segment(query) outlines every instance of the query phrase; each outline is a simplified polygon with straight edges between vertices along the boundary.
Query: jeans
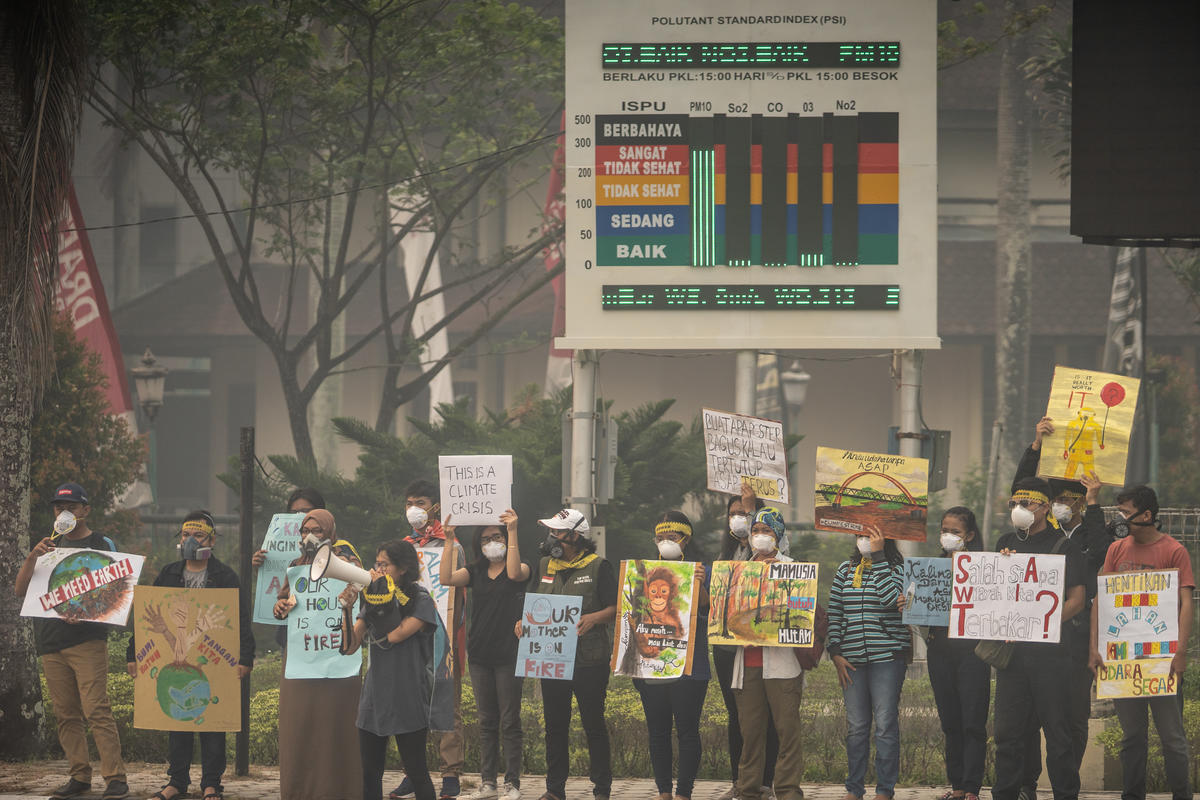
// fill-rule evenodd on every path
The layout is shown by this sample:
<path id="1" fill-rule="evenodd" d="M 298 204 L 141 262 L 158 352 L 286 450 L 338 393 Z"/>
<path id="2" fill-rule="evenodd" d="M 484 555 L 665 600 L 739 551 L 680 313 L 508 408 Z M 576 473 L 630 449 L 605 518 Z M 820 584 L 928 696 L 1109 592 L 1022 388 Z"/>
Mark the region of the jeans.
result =
<path id="1" fill-rule="evenodd" d="M 1167 695 L 1162 697 L 1114 699 L 1113 703 L 1123 732 L 1120 756 L 1123 774 L 1122 800 L 1144 800 L 1146 793 L 1146 765 L 1148 750 L 1148 726 L 1147 709 L 1153 714 L 1155 725 L 1161 742 L 1166 776 L 1174 800 L 1191 800 L 1189 742 L 1183 726 L 1183 720 L 1178 695 Z"/>
<path id="2" fill-rule="evenodd" d="M 854 664 L 855 670 L 850 673 L 851 685 L 842 689 L 847 717 L 847 731 L 846 742 L 848 771 L 845 787 L 848 793 L 861 798 L 864 794 L 864 783 L 870 752 L 870 735 L 872 719 L 875 725 L 875 756 L 876 794 L 892 796 L 899 773 L 900 736 L 898 716 L 899 700 L 907 666 L 903 657 L 888 661 Z"/>
<path id="3" fill-rule="evenodd" d="M 202 789 L 215 788 L 219 793 L 224 790 L 221 780 L 226 768 L 226 732 L 191 732 L 171 731 L 168 736 L 168 785 L 175 787 L 182 793 L 187 792 L 190 784 L 190 769 L 193 752 L 194 736 L 199 735 L 201 758 L 201 774 L 200 785 Z"/>
<path id="4" fill-rule="evenodd" d="M 1008 668 L 997 670 L 994 707 L 995 765 L 996 779 L 991 790 L 994 800 L 1016 800 L 1025 776 L 1025 753 L 1039 720 L 1046 739 L 1046 768 L 1056 800 L 1076 800 L 1080 785 L 1078 763 L 1076 759 L 1076 734 L 1070 719 L 1071 697 L 1069 687 L 1074 675 L 1071 656 L 1045 652 L 1046 646 L 1018 643 Z"/>
<path id="5" fill-rule="evenodd" d="M 777 800 L 802 800 L 803 794 L 799 785 L 802 774 L 802 748 L 799 711 L 803 693 L 804 675 L 783 679 L 763 679 L 763 667 L 746 667 L 743 676 L 743 688 L 734 690 L 739 712 L 739 719 L 744 746 L 735 791 L 739 800 L 760 800 L 764 762 L 766 728 L 769 716 L 766 712 L 768 708 L 774 708 L 773 722 L 780 744 L 774 787 Z"/>
<path id="6" fill-rule="evenodd" d="M 738 778 L 743 745 L 736 700 L 731 686 L 733 665 L 735 654 L 730 647 L 714 647 L 712 650 L 714 667 L 728 716 L 728 743 L 732 781 L 736 785 Z M 779 748 L 779 740 L 769 708 L 766 726 L 765 761 L 762 781 L 764 786 L 773 787 Z"/>
<path id="7" fill-rule="evenodd" d="M 471 662 L 469 666 L 472 686 L 474 690 L 480 735 L 480 783 L 496 785 L 502 740 L 505 766 L 505 782 L 519 788 L 523 758 L 523 738 L 521 722 L 521 703 L 523 679 L 514 675 L 514 665 L 497 666 L 483 665 Z"/>
<path id="8" fill-rule="evenodd" d="M 986 757 L 987 739 L 986 727 L 991 695 L 991 668 L 974 654 L 972 647 L 940 635 L 928 642 L 928 672 L 945 740 L 945 755 L 948 781 L 954 790 L 978 794 L 982 783 Z"/>
<path id="9" fill-rule="evenodd" d="M 407 776 L 414 785 L 416 800 L 436 800 L 437 796 L 429 773 L 426 757 L 427 728 L 395 736 L 398 751 Z M 362 768 L 362 800 L 380 800 L 383 796 L 382 779 L 385 767 L 388 737 L 376 735 L 358 728 Z"/>
<path id="10" fill-rule="evenodd" d="M 609 676 L 608 663 L 589 666 L 575 666 L 573 680 L 541 679 L 541 692 L 543 703 L 547 770 L 545 791 L 559 798 L 565 798 L 565 785 L 570 766 L 569 751 L 569 735 L 572 694 L 578 703 L 582 726 L 588 743 L 589 757 L 589 776 L 594 786 L 594 795 L 607 797 L 611 792 L 612 779 L 610 742 L 605 717 L 605 706 Z"/>
<path id="11" fill-rule="evenodd" d="M 644 710 L 648 733 L 650 755 L 657 789 L 660 794 L 672 794 L 673 756 L 671 736 L 673 722 L 678 741 L 678 777 L 674 795 L 686 798 L 691 797 L 701 758 L 701 749 L 699 725 L 707 689 L 707 681 L 684 679 L 668 682 L 634 679 L 633 683 L 639 692 Z"/>
<path id="12" fill-rule="evenodd" d="M 122 756 L 118 730 L 113 717 L 107 691 L 108 667 L 107 641 L 99 639 L 84 642 L 55 653 L 44 654 L 41 658 L 49 695 L 55 711 L 58 737 L 67 759 L 71 778 L 90 784 L 92 773 L 86 728 L 90 726 L 100 759 L 101 773 L 106 782 L 126 780 L 126 771 Z"/>

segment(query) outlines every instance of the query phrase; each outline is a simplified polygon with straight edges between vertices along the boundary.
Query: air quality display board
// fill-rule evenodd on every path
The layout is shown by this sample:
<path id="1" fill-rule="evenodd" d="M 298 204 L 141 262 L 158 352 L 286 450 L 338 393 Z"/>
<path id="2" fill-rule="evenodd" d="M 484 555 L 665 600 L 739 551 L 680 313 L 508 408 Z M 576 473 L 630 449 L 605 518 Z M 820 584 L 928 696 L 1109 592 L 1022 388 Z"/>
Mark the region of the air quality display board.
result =
<path id="1" fill-rule="evenodd" d="M 812 348 L 936 348 L 936 10 L 934 0 L 819 0 L 798 10 L 789 0 L 754 0 L 733 5 L 713 0 L 567 0 L 566 225 L 566 347 L 605 349 Z"/>

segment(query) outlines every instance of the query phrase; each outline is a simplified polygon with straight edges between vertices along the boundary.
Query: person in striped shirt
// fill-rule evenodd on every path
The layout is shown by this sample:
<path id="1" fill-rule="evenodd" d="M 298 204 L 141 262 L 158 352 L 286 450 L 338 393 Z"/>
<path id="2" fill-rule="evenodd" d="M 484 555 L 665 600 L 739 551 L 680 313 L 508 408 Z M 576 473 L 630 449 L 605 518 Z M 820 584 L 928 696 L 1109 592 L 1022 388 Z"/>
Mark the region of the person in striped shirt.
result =
<path id="1" fill-rule="evenodd" d="M 871 719 L 875 721 L 875 748 L 876 800 L 891 800 L 899 771 L 899 700 L 912 640 L 896 602 L 902 591 L 903 559 L 894 541 L 886 538 L 877 526 L 867 525 L 868 535 L 856 536 L 856 551 L 835 572 L 829 601 L 827 649 L 836 668 L 843 693 L 847 716 L 846 748 L 848 765 L 845 800 L 862 800 L 870 746 Z"/>

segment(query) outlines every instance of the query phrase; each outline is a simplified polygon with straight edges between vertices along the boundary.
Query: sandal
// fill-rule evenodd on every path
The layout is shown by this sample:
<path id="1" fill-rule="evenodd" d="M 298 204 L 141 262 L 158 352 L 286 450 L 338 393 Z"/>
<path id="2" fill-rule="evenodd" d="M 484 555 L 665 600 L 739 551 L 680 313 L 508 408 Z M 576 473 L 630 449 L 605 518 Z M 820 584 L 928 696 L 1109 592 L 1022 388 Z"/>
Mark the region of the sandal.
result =
<path id="1" fill-rule="evenodd" d="M 175 787 L 168 784 L 157 792 L 150 796 L 149 800 L 179 800 L 188 798 L 188 793 L 180 791 Z M 176 788 L 176 794 L 169 796 L 169 797 L 162 792 L 167 788 Z"/>
<path id="2" fill-rule="evenodd" d="M 204 790 L 203 800 L 223 800 L 223 793 L 214 787 L 210 787 Z"/>

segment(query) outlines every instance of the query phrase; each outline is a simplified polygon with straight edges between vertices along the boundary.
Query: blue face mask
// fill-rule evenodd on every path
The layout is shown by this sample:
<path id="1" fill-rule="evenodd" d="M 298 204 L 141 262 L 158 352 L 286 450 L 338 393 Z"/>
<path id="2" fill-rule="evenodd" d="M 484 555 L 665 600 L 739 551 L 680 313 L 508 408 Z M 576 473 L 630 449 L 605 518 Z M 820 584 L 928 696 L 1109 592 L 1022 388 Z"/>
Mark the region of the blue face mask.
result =
<path id="1" fill-rule="evenodd" d="M 211 545 L 201 545 L 200 541 L 194 537 L 188 536 L 179 546 L 179 550 L 182 557 L 186 560 L 194 561 L 205 560 L 211 557 L 212 553 L 212 549 Z"/>

